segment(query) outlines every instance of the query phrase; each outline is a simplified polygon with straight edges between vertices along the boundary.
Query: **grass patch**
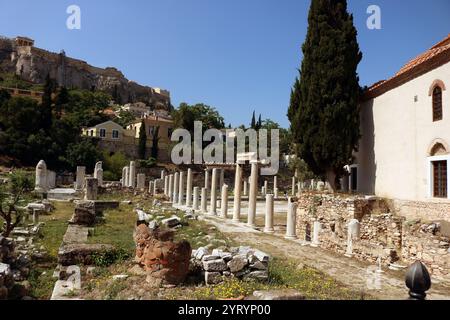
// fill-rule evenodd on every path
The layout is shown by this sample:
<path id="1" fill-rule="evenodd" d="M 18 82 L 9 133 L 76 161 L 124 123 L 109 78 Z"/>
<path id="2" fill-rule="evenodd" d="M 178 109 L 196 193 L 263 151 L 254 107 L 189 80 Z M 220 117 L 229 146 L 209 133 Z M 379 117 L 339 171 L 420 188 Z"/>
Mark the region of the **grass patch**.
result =
<path id="1" fill-rule="evenodd" d="M 42 227 L 40 231 L 40 236 L 38 240 L 38 244 L 43 245 L 46 249 L 48 253 L 52 258 L 57 259 L 58 251 L 61 244 L 68 225 L 68 221 L 72 216 L 74 211 L 74 207 L 73 203 L 65 202 L 54 202 L 55 210 L 49 215 L 40 215 L 40 221 L 45 223 Z"/>
<path id="2" fill-rule="evenodd" d="M 30 274 L 27 280 L 29 281 L 31 288 L 30 295 L 40 300 L 50 300 L 53 289 L 56 280 L 53 277 L 53 268 L 46 268 L 35 266 L 30 270 Z"/>
<path id="3" fill-rule="evenodd" d="M 104 222 L 100 223 L 93 228 L 93 230 L 88 238 L 88 243 L 107 244 L 114 245 L 116 248 L 125 250 L 131 252 L 135 247 L 133 237 L 133 233 L 136 223 L 136 215 L 133 210 L 133 207 L 121 204 L 118 209 L 104 211 Z"/>

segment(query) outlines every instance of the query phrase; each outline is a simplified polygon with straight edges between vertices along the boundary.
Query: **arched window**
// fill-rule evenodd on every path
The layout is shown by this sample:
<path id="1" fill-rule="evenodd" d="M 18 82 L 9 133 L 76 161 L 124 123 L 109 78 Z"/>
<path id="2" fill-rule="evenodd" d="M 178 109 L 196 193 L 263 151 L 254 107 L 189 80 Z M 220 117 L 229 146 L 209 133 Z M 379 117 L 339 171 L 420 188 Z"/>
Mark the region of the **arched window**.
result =
<path id="1" fill-rule="evenodd" d="M 442 103 L 442 91 L 441 87 L 437 86 L 433 89 L 432 99 L 433 109 L 433 121 L 438 121 L 442 120 L 443 116 Z"/>

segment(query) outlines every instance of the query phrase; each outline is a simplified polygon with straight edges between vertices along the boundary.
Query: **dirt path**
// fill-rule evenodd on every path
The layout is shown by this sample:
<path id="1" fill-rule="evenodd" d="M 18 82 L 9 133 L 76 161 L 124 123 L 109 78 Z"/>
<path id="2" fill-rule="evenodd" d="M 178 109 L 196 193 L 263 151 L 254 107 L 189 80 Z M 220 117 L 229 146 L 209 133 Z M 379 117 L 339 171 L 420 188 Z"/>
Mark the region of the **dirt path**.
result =
<path id="1" fill-rule="evenodd" d="M 280 234 L 270 235 L 260 232 L 248 227 L 242 223 L 237 224 L 214 217 L 202 216 L 202 219 L 215 226 L 221 231 L 240 244 L 253 246 L 274 256 L 289 258 L 324 272 L 345 285 L 366 293 L 378 299 L 395 300 L 405 300 L 408 296 L 408 290 L 404 283 L 404 279 L 405 271 L 398 271 L 386 270 L 380 274 L 375 273 L 375 266 L 350 258 L 338 255 L 322 249 L 303 245 L 298 241 L 286 240 Z M 450 286 L 445 286 L 442 284 L 434 284 L 428 294 L 428 299 L 433 300 L 450 300 Z M 376 282 L 374 277 L 379 277 L 377 289 L 371 289 Z"/>

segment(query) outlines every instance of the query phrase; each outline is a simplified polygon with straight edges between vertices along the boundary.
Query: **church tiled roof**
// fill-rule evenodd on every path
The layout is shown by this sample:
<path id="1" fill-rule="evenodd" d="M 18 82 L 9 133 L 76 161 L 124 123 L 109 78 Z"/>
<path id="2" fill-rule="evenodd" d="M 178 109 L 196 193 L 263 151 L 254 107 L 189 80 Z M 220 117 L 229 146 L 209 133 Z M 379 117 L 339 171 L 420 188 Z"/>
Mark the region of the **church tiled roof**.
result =
<path id="1" fill-rule="evenodd" d="M 444 39 L 425 52 L 410 61 L 401 68 L 392 78 L 378 82 L 369 87 L 364 97 L 364 100 L 374 98 L 407 82 L 446 63 L 450 61 L 450 34 Z"/>

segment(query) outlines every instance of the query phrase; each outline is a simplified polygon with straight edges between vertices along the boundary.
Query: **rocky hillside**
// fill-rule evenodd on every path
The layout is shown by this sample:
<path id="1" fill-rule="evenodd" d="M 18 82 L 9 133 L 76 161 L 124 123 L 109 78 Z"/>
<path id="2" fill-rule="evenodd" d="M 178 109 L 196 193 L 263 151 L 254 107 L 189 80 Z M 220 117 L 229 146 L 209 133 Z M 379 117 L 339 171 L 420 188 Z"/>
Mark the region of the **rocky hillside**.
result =
<path id="1" fill-rule="evenodd" d="M 32 39 L 22 37 L 18 37 L 14 39 L 0 37 L 0 72 L 7 73 L 14 73 L 21 76 L 25 80 L 38 84 L 43 83 L 47 75 L 56 80 L 58 85 L 70 88 L 91 89 L 95 89 L 104 91 L 110 94 L 119 102 L 123 104 L 133 102 L 143 102 L 157 109 L 164 109 L 168 110 L 170 107 L 170 93 L 165 90 L 140 85 L 125 78 L 125 77 L 117 68 L 108 67 L 104 69 L 95 67 L 90 65 L 84 61 L 71 58 L 65 55 L 64 51 L 58 54 L 35 47 Z"/>

